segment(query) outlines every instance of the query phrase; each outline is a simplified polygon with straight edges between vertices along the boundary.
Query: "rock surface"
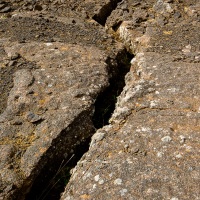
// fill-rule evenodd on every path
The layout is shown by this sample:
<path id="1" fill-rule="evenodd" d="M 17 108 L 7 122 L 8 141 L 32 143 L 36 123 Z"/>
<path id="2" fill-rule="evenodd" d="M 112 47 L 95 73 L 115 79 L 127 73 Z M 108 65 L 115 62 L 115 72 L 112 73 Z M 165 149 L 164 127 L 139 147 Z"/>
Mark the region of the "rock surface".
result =
<path id="1" fill-rule="evenodd" d="M 200 66 L 199 58 L 200 54 L 200 5 L 199 1 L 145 1 L 127 0 L 118 5 L 108 18 L 106 22 L 107 29 L 116 34 L 130 51 L 135 54 L 130 71 L 126 76 L 126 85 L 118 100 L 115 110 L 110 120 L 110 124 L 98 130 L 92 138 L 89 151 L 84 155 L 72 172 L 72 176 L 61 199 L 65 200 L 80 199 L 162 199 L 177 200 L 184 199 L 200 199 L 200 159 L 199 155 L 200 133 L 200 92 L 199 88 Z"/>
<path id="2" fill-rule="evenodd" d="M 61 163 L 70 156 L 78 145 L 92 136 L 89 150 L 81 159 L 72 171 L 72 175 L 60 200 L 99 199 L 167 199 L 171 200 L 194 199 L 199 199 L 200 195 L 200 96 L 199 83 L 200 71 L 200 4 L 198 0 L 183 1 L 179 0 L 105 0 L 99 1 L 55 0 L 30 1 L 18 0 L 0 0 L 0 127 L 0 200 L 25 199 L 36 179 L 47 168 L 53 168 L 54 163 Z M 96 99 L 109 85 L 109 79 L 117 69 L 117 60 L 122 49 L 122 43 L 130 53 L 135 55 L 131 62 L 131 68 L 125 79 L 126 84 L 116 103 L 116 107 L 109 124 L 96 131 L 92 119 L 94 112 Z"/>
<path id="3" fill-rule="evenodd" d="M 114 59 L 122 49 L 113 41 L 112 37 L 105 32 L 104 28 L 91 19 L 85 20 L 80 18 L 60 17 L 52 18 L 50 12 L 45 13 L 35 12 L 21 12 L 15 11 L 5 15 L 1 15 L 0 24 L 0 65 L 1 85 L 0 146 L 1 151 L 0 174 L 0 199 L 18 199 L 22 200 L 29 191 L 35 179 L 45 167 L 51 168 L 54 163 L 60 163 L 71 155 L 76 146 L 83 142 L 94 134 L 95 130 L 92 120 L 94 109 L 94 104 L 99 94 L 109 86 L 109 80 L 111 76 L 110 71 L 116 67 L 116 62 L 113 60 L 112 65 L 108 60 Z M 15 5 L 5 1 L 3 3 L 12 7 Z M 21 5 L 16 0 L 16 5 Z"/>
<path id="4" fill-rule="evenodd" d="M 27 69 L 17 70 L 14 75 L 14 85 L 9 94 L 7 102 L 7 107 L 0 117 L 1 127 L 0 133 L 1 137 L 0 144 L 3 149 L 1 158 L 6 161 L 1 166 L 1 180 L 6 183 L 6 187 L 9 187 L 8 192 L 5 188 L 5 200 L 10 194 L 10 188 L 14 187 L 19 188 L 23 185 L 25 181 L 34 179 L 42 167 L 48 162 L 48 158 L 55 157 L 59 160 L 59 155 L 66 156 L 72 150 L 75 145 L 88 137 L 94 132 L 94 128 L 91 119 L 94 107 L 93 105 L 98 93 L 108 85 L 108 78 L 106 61 L 106 57 L 102 51 L 94 47 L 65 44 L 63 43 L 42 43 L 32 42 L 25 44 L 11 43 L 9 48 L 7 44 L 5 50 L 8 54 L 12 54 L 17 51 L 22 57 L 38 66 L 38 69 L 31 70 Z M 21 190 L 25 191 L 25 185 Z"/>

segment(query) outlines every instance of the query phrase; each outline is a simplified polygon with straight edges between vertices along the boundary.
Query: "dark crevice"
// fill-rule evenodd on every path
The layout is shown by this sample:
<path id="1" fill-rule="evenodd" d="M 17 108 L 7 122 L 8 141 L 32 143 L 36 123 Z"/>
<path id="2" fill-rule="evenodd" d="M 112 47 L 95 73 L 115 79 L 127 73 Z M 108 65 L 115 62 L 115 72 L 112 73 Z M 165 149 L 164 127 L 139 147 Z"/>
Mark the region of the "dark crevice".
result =
<path id="1" fill-rule="evenodd" d="M 119 53 L 116 57 L 114 62 L 112 58 L 108 58 L 107 61 L 109 68 L 108 68 L 110 76 L 110 86 L 103 91 L 98 97 L 95 103 L 95 112 L 93 117 L 93 121 L 94 127 L 98 129 L 103 127 L 104 126 L 109 124 L 109 120 L 115 108 L 115 105 L 118 97 L 122 91 L 124 86 L 125 86 L 125 75 L 129 72 L 130 68 L 130 62 L 133 57 L 133 55 L 129 53 L 124 49 L 124 50 Z"/>
<path id="2" fill-rule="evenodd" d="M 34 183 L 26 196 L 25 200 L 59 200 L 60 196 L 69 180 L 70 176 L 70 170 L 75 167 L 75 166 L 85 152 L 87 152 L 89 148 L 90 138 L 95 133 L 95 129 L 91 120 L 92 106 L 91 109 L 83 112 L 64 130 L 60 133 L 58 137 L 52 141 L 51 146 L 46 153 L 41 159 L 35 168 L 32 176 L 26 181 Z M 21 200 L 23 195 L 26 191 L 26 186 L 24 186 L 22 191 L 16 195 L 16 200 Z M 35 177 L 36 175 L 38 176 L 34 179 L 31 177 Z"/>
<path id="3" fill-rule="evenodd" d="M 111 0 L 108 2 L 109 3 L 103 6 L 102 7 L 98 13 L 93 16 L 93 19 L 103 26 L 105 26 L 106 21 L 108 17 L 109 17 L 113 10 L 115 10 L 118 4 L 119 3 L 123 0 Z"/>
<path id="4" fill-rule="evenodd" d="M 87 152 L 89 148 L 90 139 L 89 138 L 76 147 L 74 151 L 67 158 L 59 159 L 54 159 L 54 164 L 53 162 L 50 166 L 48 165 L 42 170 L 39 176 L 35 180 L 30 192 L 29 193 L 26 197 L 26 200 L 59 200 L 61 193 L 65 191 L 64 190 L 70 178 L 70 170 L 74 168 L 78 162 L 85 152 Z"/>
<path id="5" fill-rule="evenodd" d="M 34 179 L 33 185 L 30 191 L 26 197 L 26 200 L 59 200 L 61 194 L 64 190 L 70 178 L 70 170 L 75 167 L 77 163 L 83 155 L 84 153 L 88 151 L 91 137 L 95 132 L 95 128 L 101 128 L 108 123 L 108 121 L 114 111 L 117 98 L 120 94 L 125 84 L 124 80 L 125 74 L 129 71 L 130 67 L 130 60 L 134 57 L 125 50 L 120 51 L 115 58 L 108 58 L 107 60 L 108 72 L 110 76 L 110 86 L 103 91 L 97 98 L 95 105 L 95 112 L 93 116 L 90 116 L 92 112 L 91 110 L 86 113 L 81 115 L 78 119 L 73 122 L 70 128 L 68 126 L 68 130 L 64 130 L 59 137 L 53 142 L 51 147 L 48 151 L 45 159 L 40 162 L 45 162 L 39 174 L 35 180 Z M 84 137 L 86 138 L 79 144 L 69 146 L 71 141 L 71 144 L 73 140 L 80 141 L 84 134 L 88 135 Z M 77 132 L 81 132 L 78 138 L 72 139 Z M 91 119 L 92 117 L 92 122 L 87 122 Z M 84 131 L 89 130 L 89 132 L 85 133 Z M 68 154 L 67 156 L 64 154 Z"/>
<path id="6" fill-rule="evenodd" d="M 114 26 L 113 24 L 112 28 L 116 33 L 122 23 L 122 21 L 117 22 Z"/>

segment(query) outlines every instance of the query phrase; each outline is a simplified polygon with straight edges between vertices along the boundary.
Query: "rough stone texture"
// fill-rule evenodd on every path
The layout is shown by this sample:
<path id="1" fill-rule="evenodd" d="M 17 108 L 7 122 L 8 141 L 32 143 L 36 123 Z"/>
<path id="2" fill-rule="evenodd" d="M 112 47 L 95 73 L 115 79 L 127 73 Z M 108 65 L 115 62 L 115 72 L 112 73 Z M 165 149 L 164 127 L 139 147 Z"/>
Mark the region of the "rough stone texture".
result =
<path id="1" fill-rule="evenodd" d="M 115 110 L 110 121 L 110 125 L 104 127 L 96 132 L 91 141 L 90 149 L 82 158 L 72 172 L 72 176 L 61 199 L 65 200 L 84 199 L 166 199 L 172 200 L 193 199 L 200 199 L 200 151 L 199 147 L 200 141 L 200 92 L 199 88 L 200 46 L 200 1 L 166 1 L 162 0 L 154 1 L 134 1 L 123 1 L 111 14 L 108 18 L 106 24 L 107 29 L 117 36 L 134 55 L 130 72 L 126 75 L 126 85 L 118 100 Z M 128 15 L 123 11 L 129 9 Z"/>
<path id="2" fill-rule="evenodd" d="M 99 1 L 79 0 L 0 0 L 0 114 L 0 199 L 7 200 L 18 199 L 22 200 L 29 191 L 36 177 L 47 167 L 51 168 L 53 163 L 60 163 L 72 153 L 74 148 L 94 133 L 95 129 L 91 120 L 94 112 L 94 104 L 97 97 L 109 84 L 109 67 L 115 67 L 115 57 L 120 48 L 116 46 L 114 38 L 124 44 L 128 51 L 134 55 L 130 72 L 126 76 L 126 85 L 118 100 L 115 110 L 110 120 L 110 124 L 100 129 L 93 135 L 89 150 L 82 158 L 72 172 L 72 176 L 61 198 L 62 200 L 97 199 L 166 199 L 170 200 L 195 199 L 200 199 L 200 160 L 199 153 L 200 136 L 199 70 L 200 64 L 200 5 L 199 0 L 184 1 L 180 0 L 105 0 Z"/>
<path id="3" fill-rule="evenodd" d="M 5 51 L 9 54 L 18 53 L 27 60 L 36 64 L 39 68 L 34 70 L 26 69 L 18 70 L 14 75 L 14 86 L 9 93 L 7 107 L 0 117 L 1 128 L 0 131 L 0 142 L 2 150 L 1 159 L 5 160 L 1 165 L 1 179 L 10 190 L 4 189 L 5 193 L 1 194 L 2 199 L 7 199 L 9 195 L 19 188 L 22 187 L 24 193 L 28 186 L 22 186 L 26 180 L 31 181 L 45 164 L 50 157 L 55 156 L 59 158 L 59 154 L 69 154 L 72 148 L 95 132 L 91 119 L 93 111 L 93 104 L 97 94 L 105 88 L 108 84 L 108 78 L 106 61 L 106 57 L 102 51 L 94 47 L 88 47 L 59 43 L 40 43 L 34 42 L 26 44 L 10 44 L 11 46 L 6 45 Z"/>
<path id="4" fill-rule="evenodd" d="M 35 1 L 29 0 L 28 1 L 22 0 L 6 0 L 2 2 L 0 2 L 0 13 L 5 13 L 11 10 L 14 11 L 31 11 L 38 12 L 36 11 L 47 13 L 45 12 L 51 13 L 55 16 L 65 16 L 70 17 L 74 16 L 75 17 L 80 16 L 86 19 L 91 18 L 95 16 L 99 18 L 104 18 L 105 15 L 109 15 L 110 13 L 113 9 L 112 8 L 116 6 L 118 2 L 122 1 L 120 0 L 100 0 L 102 1 L 94 0 L 41 0 L 33 0 Z"/>
<path id="5" fill-rule="evenodd" d="M 51 169 L 51 164 L 55 162 L 60 163 L 72 153 L 76 146 L 83 142 L 93 134 L 95 130 L 92 120 L 94 109 L 94 104 L 97 97 L 105 88 L 109 86 L 110 68 L 116 67 L 116 61 L 110 62 L 121 49 L 117 46 L 115 42 L 98 23 L 91 19 L 78 18 L 74 13 L 69 16 L 61 17 L 61 14 L 56 17 L 51 15 L 53 11 L 40 12 L 38 6 L 37 11 L 29 12 L 18 12 L 14 6 L 20 7 L 20 3 L 25 3 L 25 1 L 0 1 L 2 10 L 7 6 L 10 6 L 12 12 L 4 10 L 0 16 L 0 90 L 1 94 L 0 121 L 0 150 L 1 154 L 0 169 L 0 199 L 24 199 L 35 179 L 44 167 L 48 165 Z"/>

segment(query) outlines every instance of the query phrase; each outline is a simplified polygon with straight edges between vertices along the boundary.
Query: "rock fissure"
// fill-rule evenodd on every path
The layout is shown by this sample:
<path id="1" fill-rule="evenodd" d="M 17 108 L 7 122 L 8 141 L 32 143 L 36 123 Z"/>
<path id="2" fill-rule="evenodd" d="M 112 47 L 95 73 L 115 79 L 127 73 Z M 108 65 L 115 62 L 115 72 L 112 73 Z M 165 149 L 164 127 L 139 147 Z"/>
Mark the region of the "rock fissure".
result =
<path id="1" fill-rule="evenodd" d="M 84 136 L 89 135 L 84 140 L 80 138 L 76 138 L 77 144 L 73 148 L 71 145 L 71 153 L 68 155 L 62 153 L 65 152 L 69 152 L 64 149 L 68 146 L 69 137 L 73 137 L 77 132 L 76 127 L 77 122 L 72 123 L 72 128 L 67 127 L 70 130 L 63 131 L 54 143 L 47 153 L 50 156 L 46 156 L 46 161 L 40 161 L 46 163 L 41 172 L 38 176 L 34 182 L 32 187 L 28 193 L 26 200 L 39 200 L 52 199 L 52 198 L 56 200 L 60 198 L 60 194 L 63 192 L 66 185 L 70 177 L 70 170 L 75 167 L 77 163 L 80 159 L 84 153 L 88 151 L 92 135 L 95 133 L 95 129 L 101 128 L 107 124 L 115 108 L 115 104 L 125 84 L 124 80 L 126 75 L 130 69 L 130 60 L 134 57 L 124 49 L 117 53 L 116 58 L 111 58 L 111 57 L 106 60 L 109 79 L 109 86 L 102 91 L 98 96 L 94 104 L 94 114 L 92 115 L 92 111 L 82 117 L 78 116 L 79 126 L 79 130 L 84 131 L 81 129 L 87 130 L 91 129 L 90 133 L 84 132 Z M 85 124 L 92 120 L 90 129 L 86 128 Z M 52 159 L 51 154 L 56 155 Z M 59 153 L 55 153 L 56 150 Z M 58 144 L 61 142 L 63 144 Z M 62 156 L 58 156 L 62 154 Z"/>
<path id="2" fill-rule="evenodd" d="M 131 66 L 130 62 L 133 57 L 133 56 L 124 49 L 120 52 L 119 52 L 114 61 L 112 58 L 108 58 L 107 60 L 109 75 L 110 73 L 109 87 L 104 90 L 98 97 L 95 103 L 95 111 L 93 117 L 93 121 L 95 128 L 99 129 L 103 127 L 104 126 L 109 124 L 109 120 L 115 108 L 115 105 L 117 101 L 117 97 L 119 96 L 122 91 L 124 86 L 125 86 L 125 76 L 129 71 Z"/>
<path id="3" fill-rule="evenodd" d="M 112 11 L 116 9 L 117 5 L 121 2 L 123 1 L 121 0 L 109 0 L 108 3 L 101 7 L 97 14 L 96 13 L 93 17 L 93 19 L 103 26 L 105 26 L 106 21 L 107 19 L 110 15 Z"/>

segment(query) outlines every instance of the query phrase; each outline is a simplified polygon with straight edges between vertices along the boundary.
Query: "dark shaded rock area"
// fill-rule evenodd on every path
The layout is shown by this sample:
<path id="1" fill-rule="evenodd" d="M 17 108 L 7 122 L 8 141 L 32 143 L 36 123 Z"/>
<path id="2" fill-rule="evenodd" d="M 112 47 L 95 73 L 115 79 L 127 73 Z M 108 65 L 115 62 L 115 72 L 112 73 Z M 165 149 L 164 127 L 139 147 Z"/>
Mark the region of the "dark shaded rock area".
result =
<path id="1" fill-rule="evenodd" d="M 73 151 L 68 158 L 55 162 L 51 163 L 50 168 L 48 164 L 45 166 L 37 177 L 34 181 L 29 193 L 27 194 L 25 199 L 29 200 L 33 200 L 38 199 L 36 200 L 44 199 L 42 200 L 51 199 L 55 199 L 53 200 L 60 199 L 61 194 L 64 190 L 70 178 L 71 174 L 70 175 L 70 170 L 74 168 L 84 153 L 88 151 L 89 148 L 90 138 L 89 138 L 84 141 L 84 142 L 80 143 L 77 147 L 73 149 Z"/>
<path id="2" fill-rule="evenodd" d="M 0 141 L 0 200 L 30 200 L 35 199 L 90 200 L 125 199 L 129 200 L 142 199 L 151 199 L 182 200 L 191 199 L 198 200 L 200 196 L 200 134 L 200 69 L 200 4 L 199 0 L 186 1 L 182 0 L 93 0 L 0 0 Z M 64 183 L 61 188 L 56 182 L 64 178 Z M 64 184 L 67 184 L 64 192 L 60 194 L 63 190 Z M 68 171 L 75 166 L 71 171 L 71 178 Z"/>
<path id="3" fill-rule="evenodd" d="M 131 64 L 130 62 L 133 57 L 134 56 L 127 52 L 127 50 L 122 50 L 124 51 L 119 52 L 115 59 L 115 60 L 114 64 L 112 58 L 108 58 L 107 63 L 110 67 L 109 72 L 110 76 L 109 81 L 109 87 L 107 87 L 104 91 L 100 93 L 96 101 L 95 102 L 95 110 L 92 120 L 93 118 L 93 123 L 96 129 L 102 128 L 104 126 L 109 124 L 109 120 L 115 108 L 115 103 L 117 102 L 117 98 L 120 94 L 122 92 L 123 88 L 125 85 L 125 75 L 129 72 Z M 118 67 L 115 66 L 117 65 Z"/>

